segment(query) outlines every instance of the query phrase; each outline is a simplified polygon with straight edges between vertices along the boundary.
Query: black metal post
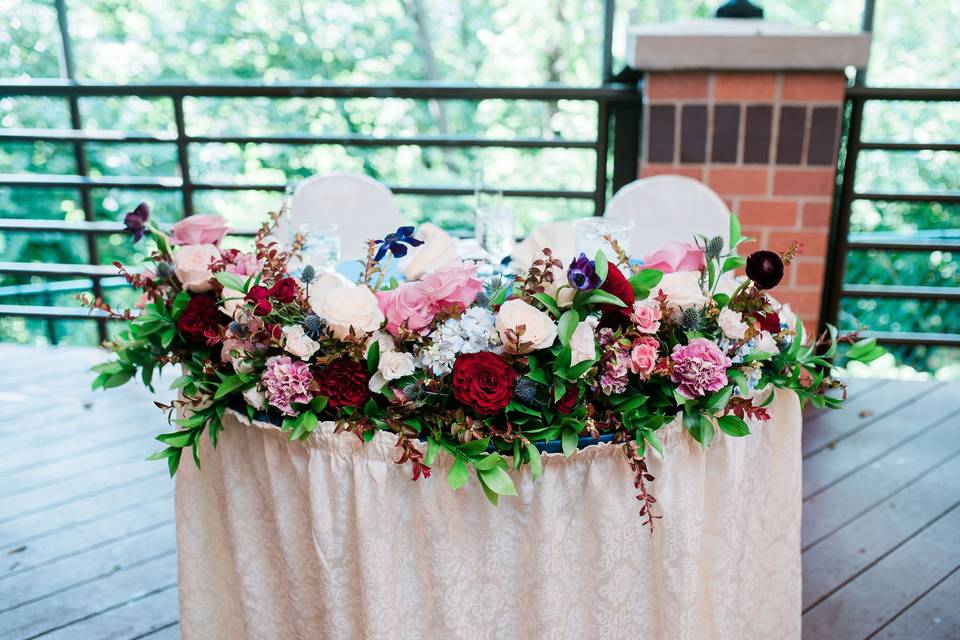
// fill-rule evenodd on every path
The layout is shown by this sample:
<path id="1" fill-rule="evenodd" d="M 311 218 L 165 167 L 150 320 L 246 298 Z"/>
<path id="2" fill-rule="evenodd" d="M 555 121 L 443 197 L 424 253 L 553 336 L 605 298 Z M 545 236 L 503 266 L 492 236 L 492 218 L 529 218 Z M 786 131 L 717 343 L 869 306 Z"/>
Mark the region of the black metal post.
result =
<path id="1" fill-rule="evenodd" d="M 613 162 L 611 195 L 616 193 L 623 186 L 637 179 L 639 170 L 640 134 L 642 123 L 642 104 L 639 98 L 641 73 L 631 68 L 625 68 L 614 77 L 617 82 L 632 85 L 637 92 L 638 100 L 631 102 L 620 102 L 611 104 L 613 124 Z"/>
<path id="2" fill-rule="evenodd" d="M 75 69 L 65 0 L 56 0 L 58 26 L 61 38 L 61 76 L 72 82 L 75 78 Z M 77 140 L 72 143 L 77 175 L 84 177 L 89 177 L 89 164 L 83 140 Z M 82 119 L 78 97 L 72 95 L 67 97 L 72 130 L 82 130 Z M 95 222 L 91 189 L 81 188 L 79 194 L 85 221 Z M 88 233 L 86 240 L 89 264 L 97 266 L 100 262 L 96 236 Z M 98 339 L 102 342 L 106 341 L 108 336 L 105 318 L 97 318 Z M 96 298 L 103 298 L 103 290 L 98 279 L 94 279 L 92 288 L 93 294 Z M 51 339 L 55 343 L 53 335 Z"/>
<path id="3" fill-rule="evenodd" d="M 602 216 L 605 208 L 606 198 L 607 170 L 607 155 L 609 151 L 610 104 L 604 100 L 598 100 L 598 121 L 595 183 L 594 188 L 595 216 Z"/>
<path id="4" fill-rule="evenodd" d="M 613 67 L 612 43 L 615 12 L 615 0 L 604 0 L 604 11 L 603 34 L 601 58 L 601 76 L 603 84 L 609 82 L 614 78 Z"/>
<path id="5" fill-rule="evenodd" d="M 172 97 L 173 103 L 176 129 L 178 160 L 182 180 L 181 185 L 183 212 L 183 217 L 193 216 L 193 186 L 190 174 L 188 141 L 186 131 L 183 104 L 183 96 Z"/>

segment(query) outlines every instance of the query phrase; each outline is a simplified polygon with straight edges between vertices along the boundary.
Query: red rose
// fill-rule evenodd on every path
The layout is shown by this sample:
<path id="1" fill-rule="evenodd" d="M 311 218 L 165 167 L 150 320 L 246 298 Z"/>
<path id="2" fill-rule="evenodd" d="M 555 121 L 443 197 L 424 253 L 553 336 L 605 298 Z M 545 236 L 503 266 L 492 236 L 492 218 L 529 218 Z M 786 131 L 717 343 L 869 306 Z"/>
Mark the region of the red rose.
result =
<path id="1" fill-rule="evenodd" d="M 319 388 L 319 395 L 323 395 L 329 398 L 328 405 L 333 408 L 344 407 L 358 407 L 366 403 L 371 395 L 369 384 L 370 377 L 365 367 L 359 363 L 346 357 L 342 357 L 318 369 L 315 378 Z"/>
<path id="2" fill-rule="evenodd" d="M 561 414 L 567 415 L 577 406 L 579 398 L 579 388 L 575 386 L 568 387 L 564 395 L 555 405 L 556 410 Z"/>
<path id="3" fill-rule="evenodd" d="M 282 303 L 290 303 L 295 300 L 299 291 L 299 287 L 293 278 L 283 278 L 276 282 L 273 287 L 269 290 L 269 296 Z"/>
<path id="4" fill-rule="evenodd" d="M 222 317 L 217 305 L 217 298 L 211 294 L 200 294 L 192 296 L 177 320 L 177 328 L 183 337 L 190 342 L 205 343 L 209 334 L 216 335 Z"/>
<path id="5" fill-rule="evenodd" d="M 272 310 L 272 304 L 269 302 L 270 292 L 267 288 L 260 285 L 257 285 L 250 288 L 244 299 L 249 302 L 254 302 L 254 315 L 263 316 L 269 314 Z"/>
<path id="6" fill-rule="evenodd" d="M 502 357 L 489 352 L 458 355 L 453 368 L 453 387 L 456 400 L 483 415 L 489 415 L 501 410 L 508 405 L 513 395 L 516 373 Z"/>
<path id="7" fill-rule="evenodd" d="M 618 311 L 624 313 L 629 313 L 635 301 L 635 295 L 633 287 L 627 279 L 615 265 L 611 264 L 609 267 L 607 277 L 599 289 L 617 297 L 625 303 L 626 307 L 621 307 L 611 304 L 602 304 L 598 307 L 604 311 Z"/>
<path id="8" fill-rule="evenodd" d="M 775 312 L 771 312 L 767 313 L 758 313 L 754 316 L 760 325 L 761 329 L 769 332 L 772 334 L 776 334 L 780 332 L 781 326 L 779 315 Z"/>

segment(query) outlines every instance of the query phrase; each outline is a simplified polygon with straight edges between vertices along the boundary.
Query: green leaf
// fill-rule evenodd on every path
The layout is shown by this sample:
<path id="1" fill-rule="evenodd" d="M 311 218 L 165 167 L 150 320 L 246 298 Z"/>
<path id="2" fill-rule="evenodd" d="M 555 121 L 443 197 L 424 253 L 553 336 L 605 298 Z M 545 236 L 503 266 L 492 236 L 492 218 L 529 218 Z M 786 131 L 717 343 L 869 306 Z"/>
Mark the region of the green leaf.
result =
<path id="1" fill-rule="evenodd" d="M 701 414 L 699 419 L 700 437 L 700 443 L 704 449 L 708 448 L 714 438 L 715 430 L 714 425 L 710 417 L 704 414 Z"/>
<path id="2" fill-rule="evenodd" d="M 366 361 L 368 372 L 372 373 L 376 372 L 379 363 L 380 349 L 380 345 L 379 340 L 374 340 L 367 352 L 366 357 Z"/>
<path id="3" fill-rule="evenodd" d="M 553 383 L 553 392 L 554 402 L 559 402 L 561 398 L 565 395 L 566 391 L 566 386 L 560 379 L 555 379 Z"/>
<path id="4" fill-rule="evenodd" d="M 558 323 L 558 333 L 561 344 L 565 346 L 569 344 L 570 340 L 580 321 L 579 313 L 571 308 L 562 314 Z"/>
<path id="5" fill-rule="evenodd" d="M 646 403 L 649 397 L 641 394 L 625 394 L 611 399 L 615 406 L 616 410 L 625 413 L 638 408 Z"/>
<path id="6" fill-rule="evenodd" d="M 661 457 L 664 455 L 663 445 L 658 436 L 652 431 L 645 428 L 642 432 L 643 439 L 651 445 L 659 453 Z"/>
<path id="7" fill-rule="evenodd" d="M 493 452 L 482 457 L 474 462 L 474 467 L 480 471 L 485 471 L 497 466 L 502 458 L 499 453 Z"/>
<path id="8" fill-rule="evenodd" d="M 869 363 L 885 354 L 886 350 L 878 346 L 875 338 L 868 338 L 859 341 L 851 346 L 847 353 L 848 359 L 865 363 Z"/>
<path id="9" fill-rule="evenodd" d="M 190 299 L 190 295 L 186 291 L 181 291 L 173 300 L 171 311 L 171 315 L 174 320 L 177 320 L 188 303 Z"/>
<path id="10" fill-rule="evenodd" d="M 318 418 L 312 411 L 307 411 L 302 414 L 302 418 L 300 426 L 303 431 L 308 434 L 313 432 L 316 428 L 318 424 Z"/>
<path id="11" fill-rule="evenodd" d="M 427 449 L 423 463 L 430 467 L 435 462 L 440 450 L 440 443 L 432 436 L 427 439 Z"/>
<path id="12" fill-rule="evenodd" d="M 763 361 L 771 359 L 773 356 L 773 354 L 769 352 L 754 352 L 749 354 L 743 358 L 743 363 L 747 363 L 757 361 Z"/>
<path id="13" fill-rule="evenodd" d="M 542 473 L 542 463 L 540 451 L 533 442 L 528 441 L 525 446 L 529 457 L 529 462 L 533 479 L 537 480 Z"/>
<path id="14" fill-rule="evenodd" d="M 171 447 L 181 448 L 189 445 L 193 436 L 194 430 L 184 430 L 175 432 L 161 434 L 155 437 L 157 440 Z"/>
<path id="15" fill-rule="evenodd" d="M 547 384 L 547 375 L 545 369 L 534 369 L 529 372 L 526 377 L 537 382 L 541 384 Z"/>
<path id="16" fill-rule="evenodd" d="M 448 473 L 447 478 L 448 484 L 453 490 L 457 490 L 464 485 L 468 477 L 468 468 L 465 462 L 460 458 L 456 458 Z"/>
<path id="17" fill-rule="evenodd" d="M 600 280 L 601 284 L 606 281 L 609 266 L 608 261 L 602 249 L 599 249 L 595 257 L 595 271 Z"/>
<path id="18" fill-rule="evenodd" d="M 513 481 L 509 474 L 502 468 L 497 465 L 489 469 L 478 470 L 478 474 L 482 482 L 495 493 L 499 495 L 517 495 Z"/>
<path id="19" fill-rule="evenodd" d="M 512 282 L 498 289 L 491 297 L 491 306 L 497 306 L 502 305 L 505 300 L 513 293 L 513 284 Z"/>
<path id="20" fill-rule="evenodd" d="M 180 459 L 182 453 L 182 449 L 177 448 L 167 459 L 168 463 L 168 468 L 170 476 L 173 477 L 177 471 Z"/>
<path id="21" fill-rule="evenodd" d="M 663 276 L 663 272 L 655 269 L 642 269 L 640 272 L 630 277 L 629 281 L 638 299 L 645 299 L 649 294 L 650 290 L 660 282 Z"/>
<path id="22" fill-rule="evenodd" d="M 715 411 L 724 408 L 729 401 L 733 390 L 733 385 L 729 385 L 712 394 L 706 401 L 705 408 L 710 411 Z"/>
<path id="23" fill-rule="evenodd" d="M 746 422 L 737 416 L 732 415 L 728 415 L 717 418 L 717 424 L 721 431 L 728 435 L 736 437 L 742 437 L 750 434 L 749 428 Z"/>
<path id="24" fill-rule="evenodd" d="M 459 446 L 459 450 L 466 455 L 471 456 L 477 455 L 487 450 L 490 442 L 490 438 L 482 438 L 484 439 L 472 440 Z"/>
<path id="25" fill-rule="evenodd" d="M 135 370 L 132 369 L 119 372 L 111 375 L 106 378 L 101 386 L 105 389 L 117 387 L 123 385 L 133 377 Z"/>
<path id="26" fill-rule="evenodd" d="M 533 297 L 546 307 L 555 317 L 559 317 L 561 313 L 556 301 L 551 297 L 544 293 L 538 293 L 533 295 Z"/>
<path id="27" fill-rule="evenodd" d="M 729 246 L 733 248 L 737 247 L 741 240 L 741 227 L 737 214 L 731 213 L 729 219 Z"/>
<path id="28" fill-rule="evenodd" d="M 495 506 L 498 504 L 499 498 L 498 494 L 490 488 L 479 474 L 478 471 L 478 478 L 483 489 L 485 495 L 490 502 Z"/>
<path id="29" fill-rule="evenodd" d="M 173 341 L 176 336 L 176 325 L 170 325 L 161 335 L 161 346 L 166 349 L 171 345 Z"/>
<path id="30" fill-rule="evenodd" d="M 317 413 L 321 413 L 328 405 L 329 399 L 327 396 L 316 396 L 310 401 L 310 406 L 313 411 Z"/>
<path id="31" fill-rule="evenodd" d="M 578 430 L 571 427 L 569 427 L 564 429 L 561 435 L 561 440 L 562 450 L 565 457 L 569 458 L 577 449 L 579 437 L 578 436 Z"/>
<path id="32" fill-rule="evenodd" d="M 597 289 L 590 294 L 586 301 L 589 304 L 611 304 L 618 307 L 626 307 L 626 305 L 620 298 L 605 291 Z"/>
<path id="33" fill-rule="evenodd" d="M 740 256 L 728 256 L 724 261 L 721 269 L 721 273 L 724 273 L 735 270 L 742 267 L 746 264 L 746 259 Z"/>
<path id="34" fill-rule="evenodd" d="M 244 293 L 246 293 L 246 283 L 245 279 L 238 275 L 227 271 L 221 271 L 214 274 L 215 278 L 223 287 Z"/>
<path id="35" fill-rule="evenodd" d="M 165 459 L 169 457 L 179 451 L 179 448 L 173 447 L 168 447 L 164 449 L 147 456 L 146 461 L 155 461 Z"/>
<path id="36" fill-rule="evenodd" d="M 214 400 L 217 400 L 249 384 L 250 380 L 245 376 L 237 375 L 226 377 L 218 387 L 214 395 Z"/>

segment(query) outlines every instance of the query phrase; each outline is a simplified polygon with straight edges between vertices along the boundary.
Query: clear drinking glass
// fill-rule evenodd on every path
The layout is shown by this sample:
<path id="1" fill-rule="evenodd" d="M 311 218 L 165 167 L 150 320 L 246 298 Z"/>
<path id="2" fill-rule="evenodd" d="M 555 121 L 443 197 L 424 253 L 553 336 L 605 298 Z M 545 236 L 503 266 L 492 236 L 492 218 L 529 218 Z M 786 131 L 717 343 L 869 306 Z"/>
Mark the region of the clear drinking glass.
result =
<path id="1" fill-rule="evenodd" d="M 573 226 L 576 243 L 576 251 L 578 255 L 582 252 L 589 258 L 593 259 L 597 252 L 602 249 L 610 261 L 615 258 L 613 250 L 604 236 L 609 236 L 615 239 L 626 254 L 630 255 L 632 234 L 635 225 L 633 221 L 625 218 L 591 217 L 577 219 L 573 221 Z"/>
<path id="2" fill-rule="evenodd" d="M 502 262 L 512 252 L 515 241 L 515 219 L 512 211 L 506 208 L 491 208 L 477 209 L 476 216 L 476 239 L 486 253 L 491 264 L 491 271 L 495 272 L 499 270 Z"/>
<path id="3" fill-rule="evenodd" d="M 335 271 L 341 260 L 341 239 L 338 225 L 333 223 L 301 225 L 300 232 L 306 235 L 306 240 L 301 251 L 303 263 L 312 265 L 316 268 L 326 271 Z"/>

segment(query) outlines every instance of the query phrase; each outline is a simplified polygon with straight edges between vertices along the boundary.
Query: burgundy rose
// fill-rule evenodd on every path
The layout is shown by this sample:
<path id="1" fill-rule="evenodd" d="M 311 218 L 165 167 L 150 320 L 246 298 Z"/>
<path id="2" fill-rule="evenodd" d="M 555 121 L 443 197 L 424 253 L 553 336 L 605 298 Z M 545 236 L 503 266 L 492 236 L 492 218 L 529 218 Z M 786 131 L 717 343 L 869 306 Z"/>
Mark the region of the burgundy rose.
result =
<path id="1" fill-rule="evenodd" d="M 299 291 L 299 287 L 293 278 L 283 278 L 276 282 L 273 287 L 269 290 L 269 296 L 282 303 L 290 303 L 295 300 Z"/>
<path id="2" fill-rule="evenodd" d="M 768 313 L 757 313 L 754 317 L 760 325 L 760 328 L 773 334 L 779 333 L 781 328 L 781 322 L 779 316 L 776 312 L 770 312 Z"/>
<path id="3" fill-rule="evenodd" d="M 269 314 L 272 310 L 272 305 L 268 299 L 270 296 L 270 290 L 260 285 L 257 285 L 250 288 L 244 299 L 249 302 L 254 303 L 254 311 L 255 315 L 262 316 Z"/>
<path id="4" fill-rule="evenodd" d="M 483 415 L 489 415 L 501 410 L 507 406 L 512 398 L 516 377 L 516 373 L 502 357 L 489 352 L 481 352 L 461 355 L 457 357 L 453 369 L 453 387 L 456 400 Z"/>
<path id="5" fill-rule="evenodd" d="M 607 277 L 599 289 L 620 298 L 626 306 L 622 308 L 612 304 L 602 304 L 598 307 L 604 311 L 616 311 L 629 314 L 635 301 L 635 295 L 633 287 L 624 275 L 616 266 L 611 264 L 608 270 Z"/>
<path id="6" fill-rule="evenodd" d="M 371 395 L 369 384 L 370 377 L 365 367 L 359 363 L 346 357 L 342 357 L 326 365 L 317 369 L 315 379 L 319 387 L 318 394 L 326 396 L 329 400 L 328 405 L 333 408 L 344 407 L 359 407 L 366 403 Z"/>
<path id="7" fill-rule="evenodd" d="M 558 413 L 565 415 L 568 414 L 576 408 L 579 398 L 579 389 L 576 385 L 571 387 L 567 388 L 565 393 L 558 402 L 556 402 L 555 407 Z"/>
<path id="8" fill-rule="evenodd" d="M 177 329 L 186 340 L 197 343 L 205 343 L 208 336 L 217 334 L 219 323 L 223 317 L 218 308 L 216 296 L 210 294 L 192 295 L 177 321 Z"/>

